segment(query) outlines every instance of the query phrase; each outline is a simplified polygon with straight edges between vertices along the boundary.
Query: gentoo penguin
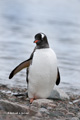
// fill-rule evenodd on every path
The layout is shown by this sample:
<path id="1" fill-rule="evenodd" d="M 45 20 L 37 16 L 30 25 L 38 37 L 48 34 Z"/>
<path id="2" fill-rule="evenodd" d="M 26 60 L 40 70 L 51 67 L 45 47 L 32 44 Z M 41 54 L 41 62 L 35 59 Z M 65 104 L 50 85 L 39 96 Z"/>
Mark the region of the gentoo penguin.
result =
<path id="1" fill-rule="evenodd" d="M 36 43 L 36 46 L 29 59 L 25 61 L 20 64 L 10 73 L 9 78 L 10 79 L 17 73 L 24 68 L 27 68 L 27 78 L 28 92 L 28 96 L 30 100 L 30 103 L 32 103 L 34 99 L 43 98 L 48 98 L 51 92 L 52 91 L 55 84 L 58 85 L 59 85 L 60 81 L 60 76 L 59 69 L 57 65 L 57 60 L 55 52 L 49 47 L 49 42 L 48 44 L 47 36 L 43 33 L 39 33 L 35 35 L 35 39 L 34 43 Z"/>

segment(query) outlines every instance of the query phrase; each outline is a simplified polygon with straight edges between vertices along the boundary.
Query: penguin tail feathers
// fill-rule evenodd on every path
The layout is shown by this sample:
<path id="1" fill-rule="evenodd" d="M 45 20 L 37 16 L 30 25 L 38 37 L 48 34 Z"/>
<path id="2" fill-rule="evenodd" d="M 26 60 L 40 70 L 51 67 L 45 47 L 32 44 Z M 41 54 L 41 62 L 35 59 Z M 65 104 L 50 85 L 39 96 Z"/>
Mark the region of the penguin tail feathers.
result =
<path id="1" fill-rule="evenodd" d="M 23 69 L 29 67 L 31 63 L 31 61 L 33 60 L 29 59 L 25 61 L 20 64 L 14 69 L 13 70 L 10 74 L 9 76 L 9 80 L 10 79 L 17 73 Z"/>

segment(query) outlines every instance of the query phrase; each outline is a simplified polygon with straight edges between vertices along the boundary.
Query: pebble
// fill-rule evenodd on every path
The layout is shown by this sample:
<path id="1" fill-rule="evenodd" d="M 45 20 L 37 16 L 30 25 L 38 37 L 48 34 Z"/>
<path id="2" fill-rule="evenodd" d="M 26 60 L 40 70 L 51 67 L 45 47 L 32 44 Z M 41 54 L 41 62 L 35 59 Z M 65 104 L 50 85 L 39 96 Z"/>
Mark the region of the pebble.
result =
<path id="1" fill-rule="evenodd" d="M 52 110 L 52 107 L 47 107 L 48 110 Z"/>
<path id="2" fill-rule="evenodd" d="M 59 111 L 52 111 L 54 112 L 50 112 L 49 116 L 55 117 L 59 117 L 62 116 L 60 117 L 64 116 L 64 113 Z"/>
<path id="3" fill-rule="evenodd" d="M 29 120 L 43 120 L 41 118 L 34 116 Z"/>
<path id="4" fill-rule="evenodd" d="M 71 120 L 79 120 L 79 118 L 78 117 L 75 117 L 71 118 Z"/>
<path id="5" fill-rule="evenodd" d="M 75 115 L 76 114 L 70 112 L 66 114 L 66 117 L 74 117 Z"/>
<path id="6" fill-rule="evenodd" d="M 30 109 L 37 112 L 38 110 L 38 108 L 34 106 L 31 106 Z"/>
<path id="7" fill-rule="evenodd" d="M 35 115 L 38 117 L 42 117 L 42 116 L 41 112 L 39 112 Z"/>
<path id="8" fill-rule="evenodd" d="M 65 110 L 67 109 L 61 108 L 58 110 L 62 112 L 65 114 L 69 111 Z M 57 109 L 56 108 L 56 110 L 57 110 Z"/>
<path id="9" fill-rule="evenodd" d="M 41 108 L 40 107 L 39 112 L 49 114 L 48 110 L 44 108 Z"/>
<path id="10" fill-rule="evenodd" d="M 74 102 L 70 102 L 68 103 L 72 105 L 73 103 Z"/>
<path id="11" fill-rule="evenodd" d="M 77 116 L 80 118 L 80 112 L 78 112 Z"/>
<path id="12" fill-rule="evenodd" d="M 80 99 L 76 100 L 74 100 L 73 103 L 77 103 L 80 102 Z"/>
<path id="13" fill-rule="evenodd" d="M 56 106 L 56 104 L 53 104 L 51 103 L 47 105 L 50 107 L 53 108 L 57 107 Z"/>
<path id="14" fill-rule="evenodd" d="M 26 120 L 26 119 L 31 120 L 80 120 L 80 106 L 79 108 L 80 102 L 80 96 L 70 96 L 70 101 L 69 99 L 65 100 L 66 101 L 59 99 L 61 100 L 57 99 L 59 100 L 53 99 L 40 99 L 34 100 L 32 104 L 29 103 L 29 100 L 26 99 L 26 96 L 24 99 L 17 97 L 15 97 L 7 93 L 6 94 L 4 93 L 0 93 L 1 97 L 0 102 L 0 115 L 2 114 L 4 114 L 6 120 L 12 119 L 12 120 L 16 119 L 14 120 L 23 120 L 21 119 Z M 9 112 L 6 111 L 19 112 L 19 115 L 13 115 L 15 116 L 5 114 Z M 4 120 L 4 119 L 3 115 L 2 117 L 0 116 L 0 119 L 3 120 Z M 26 113 L 27 113 L 26 115 L 21 115 L 21 111 L 23 114 Z M 25 91 L 21 91 L 21 90 L 19 91 L 23 93 Z M 13 90 L 10 91 L 13 92 Z M 8 100 L 3 100 L 6 99 Z M 16 91 L 18 91 L 17 89 Z M 61 95 L 60 96 L 61 98 Z M 26 111 L 28 112 L 25 112 Z"/>

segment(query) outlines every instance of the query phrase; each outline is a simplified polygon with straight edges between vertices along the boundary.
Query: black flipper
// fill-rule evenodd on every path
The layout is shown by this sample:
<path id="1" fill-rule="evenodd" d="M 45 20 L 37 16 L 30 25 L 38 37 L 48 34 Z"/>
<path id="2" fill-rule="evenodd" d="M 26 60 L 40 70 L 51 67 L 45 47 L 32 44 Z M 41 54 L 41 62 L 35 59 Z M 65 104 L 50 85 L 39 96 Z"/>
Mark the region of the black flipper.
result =
<path id="1" fill-rule="evenodd" d="M 32 61 L 32 59 L 29 59 L 25 61 L 20 64 L 10 73 L 9 78 L 10 79 L 17 73 L 23 69 L 29 67 Z"/>
<path id="2" fill-rule="evenodd" d="M 26 78 L 27 86 L 29 82 L 28 78 L 29 70 L 29 66 L 26 70 Z M 30 59 L 34 60 L 33 59 L 33 56 L 36 49 L 36 47 L 35 47 L 31 55 L 30 54 Z M 32 62 L 31 63 L 32 65 Z"/>
<path id="3" fill-rule="evenodd" d="M 60 81 L 60 77 L 59 68 L 57 68 L 57 76 L 56 85 L 59 85 Z"/>
<path id="4" fill-rule="evenodd" d="M 29 64 L 32 64 L 33 55 L 36 49 L 36 47 L 35 47 L 29 59 L 25 61 L 20 64 L 10 73 L 9 78 L 10 79 L 17 73 L 22 70 L 22 69 L 27 68 L 31 65 Z M 28 76 L 27 77 L 27 83 L 28 81 Z M 28 73 L 26 74 L 28 75 Z"/>
<path id="5" fill-rule="evenodd" d="M 28 80 L 29 68 L 27 68 L 26 71 L 26 81 L 28 85 L 29 80 Z"/>

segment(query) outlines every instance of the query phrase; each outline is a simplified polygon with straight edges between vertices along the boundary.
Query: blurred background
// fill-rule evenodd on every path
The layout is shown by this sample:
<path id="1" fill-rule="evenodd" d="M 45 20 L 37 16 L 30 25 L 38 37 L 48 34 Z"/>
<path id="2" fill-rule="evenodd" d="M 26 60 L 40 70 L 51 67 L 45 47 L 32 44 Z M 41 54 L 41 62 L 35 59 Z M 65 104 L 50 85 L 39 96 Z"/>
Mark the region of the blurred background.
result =
<path id="1" fill-rule="evenodd" d="M 61 78 L 61 82 L 59 86 L 59 88 L 61 88 L 67 92 L 70 92 L 78 94 L 80 93 L 80 0 L 0 0 L 0 85 L 6 85 L 10 87 L 26 88 L 27 87 L 26 82 L 26 69 L 18 73 L 13 79 L 9 80 L 8 77 L 13 68 L 14 68 L 20 63 L 29 58 L 29 57 L 35 46 L 34 42 L 33 44 L 34 39 L 34 35 L 39 32 L 42 32 L 46 34 L 48 38 L 50 45 L 51 48 L 54 49 L 58 59 L 58 65 L 60 70 Z"/>

